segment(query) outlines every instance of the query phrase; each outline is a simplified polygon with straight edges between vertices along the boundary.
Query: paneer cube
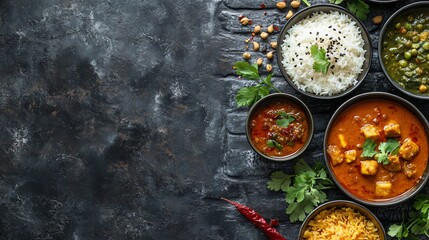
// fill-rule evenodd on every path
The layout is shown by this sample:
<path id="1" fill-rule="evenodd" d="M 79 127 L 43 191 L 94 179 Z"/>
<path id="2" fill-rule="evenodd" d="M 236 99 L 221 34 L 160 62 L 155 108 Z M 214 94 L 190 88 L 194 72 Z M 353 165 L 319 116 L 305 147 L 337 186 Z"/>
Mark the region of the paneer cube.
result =
<path id="1" fill-rule="evenodd" d="M 345 159 L 347 163 L 350 163 L 356 160 L 357 152 L 356 150 L 347 150 L 349 151 L 345 151 Z"/>
<path id="2" fill-rule="evenodd" d="M 411 178 L 415 176 L 416 172 L 416 165 L 412 163 L 406 162 L 404 162 L 403 166 L 403 170 L 405 174 L 408 178 Z"/>
<path id="3" fill-rule="evenodd" d="M 401 146 L 399 150 L 399 156 L 405 160 L 409 161 L 410 160 L 411 160 L 418 154 L 419 150 L 419 146 L 415 143 L 409 138 L 406 138 Z"/>
<path id="4" fill-rule="evenodd" d="M 393 155 L 388 157 L 389 163 L 385 165 L 383 164 L 382 166 L 386 169 L 393 172 L 399 171 L 403 168 L 401 166 L 401 162 L 398 155 Z"/>
<path id="5" fill-rule="evenodd" d="M 347 140 L 346 142 L 344 135 L 342 134 L 340 134 L 338 135 L 340 142 L 342 148 L 346 148 L 347 146 Z"/>
<path id="6" fill-rule="evenodd" d="M 379 197 L 388 197 L 390 194 L 392 186 L 392 183 L 388 181 L 377 181 L 376 184 L 375 191 L 375 195 Z"/>
<path id="7" fill-rule="evenodd" d="M 344 155 L 341 151 L 341 150 L 338 146 L 334 145 L 329 145 L 327 151 L 327 152 L 331 159 L 333 165 L 336 165 L 342 163 L 344 160 Z"/>
<path id="8" fill-rule="evenodd" d="M 377 173 L 378 167 L 378 162 L 374 160 L 365 160 L 360 162 L 361 164 L 361 174 L 366 175 L 375 175 Z"/>
<path id="9" fill-rule="evenodd" d="M 380 139 L 380 134 L 378 128 L 373 125 L 369 124 L 365 124 L 361 129 L 361 131 L 365 136 L 365 137 L 370 139 L 375 140 L 375 141 Z"/>
<path id="10" fill-rule="evenodd" d="M 390 123 L 386 125 L 385 125 L 383 129 L 384 132 L 387 137 L 400 137 L 401 134 L 400 125 L 396 123 Z"/>

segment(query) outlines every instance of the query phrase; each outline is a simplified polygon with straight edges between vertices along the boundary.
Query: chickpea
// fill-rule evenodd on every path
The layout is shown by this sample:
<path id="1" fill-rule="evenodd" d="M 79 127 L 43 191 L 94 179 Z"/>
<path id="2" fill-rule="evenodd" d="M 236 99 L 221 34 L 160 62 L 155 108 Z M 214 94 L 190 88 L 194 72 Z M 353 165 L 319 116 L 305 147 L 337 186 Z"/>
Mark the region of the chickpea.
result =
<path id="1" fill-rule="evenodd" d="M 260 25 L 256 25 L 254 28 L 253 33 L 255 33 L 255 34 L 260 32 L 261 30 L 261 26 Z"/>
<path id="2" fill-rule="evenodd" d="M 266 70 L 269 72 L 273 71 L 272 70 L 272 65 L 271 64 L 267 64 L 266 66 Z"/>
<path id="3" fill-rule="evenodd" d="M 293 0 L 290 5 L 292 8 L 298 8 L 300 5 L 301 4 L 300 1 L 296 0 Z"/>
<path id="4" fill-rule="evenodd" d="M 292 17 L 294 13 L 290 10 L 289 10 L 286 16 L 286 18 L 287 20 L 291 18 Z"/>
<path id="5" fill-rule="evenodd" d="M 277 2 L 276 5 L 277 8 L 281 10 L 286 8 L 286 3 L 284 2 Z"/>
<path id="6" fill-rule="evenodd" d="M 422 85 L 419 86 L 419 90 L 421 93 L 425 93 L 427 90 L 427 86 L 422 84 Z"/>
<path id="7" fill-rule="evenodd" d="M 252 42 L 253 46 L 253 50 L 256 51 L 258 51 L 260 47 L 260 44 L 257 42 Z"/>
<path id="8" fill-rule="evenodd" d="M 272 25 L 270 25 L 267 30 L 268 33 L 273 33 L 274 31 L 274 26 Z"/>
<path id="9" fill-rule="evenodd" d="M 274 49 L 278 48 L 277 47 L 277 42 L 275 41 L 271 42 L 270 41 L 270 46 Z"/>
<path id="10" fill-rule="evenodd" d="M 383 16 L 379 15 L 374 17 L 373 16 L 373 20 L 372 18 L 373 23 L 377 25 L 381 24 L 382 20 L 383 20 Z"/>
<path id="11" fill-rule="evenodd" d="M 251 57 L 250 53 L 246 52 L 243 53 L 243 58 L 247 60 L 251 58 Z"/>
<path id="12" fill-rule="evenodd" d="M 257 65 L 260 66 L 262 65 L 263 61 L 263 59 L 262 58 L 258 58 L 256 62 Z"/>
<path id="13" fill-rule="evenodd" d="M 260 37 L 264 40 L 268 38 L 269 34 L 265 32 L 262 32 L 260 35 Z"/>
<path id="14" fill-rule="evenodd" d="M 273 51 L 271 51 L 266 54 L 267 59 L 271 60 L 273 57 Z"/>
<path id="15" fill-rule="evenodd" d="M 243 17 L 240 21 L 241 24 L 244 25 L 244 26 L 249 24 L 249 19 L 247 17 Z"/>

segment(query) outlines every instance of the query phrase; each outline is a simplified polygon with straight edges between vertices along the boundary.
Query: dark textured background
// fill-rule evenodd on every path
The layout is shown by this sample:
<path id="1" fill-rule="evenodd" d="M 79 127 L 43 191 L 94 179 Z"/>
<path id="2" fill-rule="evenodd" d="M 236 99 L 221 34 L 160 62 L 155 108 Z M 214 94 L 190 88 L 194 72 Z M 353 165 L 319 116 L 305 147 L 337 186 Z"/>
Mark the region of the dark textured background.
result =
<path id="1" fill-rule="evenodd" d="M 240 58 L 253 26 L 242 27 L 237 18 L 243 14 L 265 27 L 271 24 L 283 26 L 285 13 L 275 9 L 275 1 L 233 0 L 165 0 L 161 1 L 145 0 L 43 0 L 39 1 L 17 0 L 0 0 L 0 239 L 265 239 L 264 235 L 226 203 L 217 199 L 223 196 L 241 202 L 255 209 L 267 218 L 280 218 L 278 230 L 289 239 L 296 239 L 300 223 L 290 224 L 285 212 L 284 194 L 269 191 L 266 187 L 270 172 L 279 169 L 288 171 L 295 162 L 275 163 L 258 157 L 250 148 L 244 134 L 244 122 L 248 108 L 237 108 L 234 99 L 237 89 L 247 83 L 233 75 L 232 64 Z M 281 77 L 274 60 L 274 82 L 281 90 L 298 96 L 309 105 L 316 122 L 315 137 L 303 157 L 310 163 L 323 160 L 321 144 L 327 122 L 334 111 L 345 99 L 319 101 L 305 97 L 292 90 Z M 371 70 L 366 80 L 352 95 L 369 91 L 385 91 L 404 96 L 393 89 L 381 72 L 375 49 Z M 390 13 L 411 1 L 404 1 L 396 4 L 386 5 L 371 4 L 371 14 L 365 24 L 371 33 L 375 48 L 381 26 L 372 25 L 370 18 L 381 13 L 387 19 Z M 408 209 L 409 203 L 387 208 L 371 208 L 386 227 L 393 221 L 399 221 L 403 211 Z M 429 116 L 429 103 L 410 99 L 425 115 Z M 348 199 L 336 189 L 328 193 L 330 199 Z M 266 4 L 267 9 L 260 9 L 260 3 Z M 276 41 L 276 33 L 268 39 Z"/>

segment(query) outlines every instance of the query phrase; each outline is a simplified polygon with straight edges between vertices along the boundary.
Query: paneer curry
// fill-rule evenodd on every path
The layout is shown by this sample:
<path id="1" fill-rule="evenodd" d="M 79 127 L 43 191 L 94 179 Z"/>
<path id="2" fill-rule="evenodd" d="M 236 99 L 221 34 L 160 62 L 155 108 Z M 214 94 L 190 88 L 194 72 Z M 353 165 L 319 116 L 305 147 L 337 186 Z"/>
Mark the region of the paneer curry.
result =
<path id="1" fill-rule="evenodd" d="M 383 99 L 372 99 L 358 102 L 350 106 L 339 115 L 334 122 L 327 138 L 326 149 L 331 168 L 338 182 L 351 193 L 361 199 L 371 201 L 384 200 L 398 196 L 408 191 L 419 182 L 426 168 L 428 157 L 428 139 L 423 123 L 411 112 L 402 105 L 392 101 Z"/>

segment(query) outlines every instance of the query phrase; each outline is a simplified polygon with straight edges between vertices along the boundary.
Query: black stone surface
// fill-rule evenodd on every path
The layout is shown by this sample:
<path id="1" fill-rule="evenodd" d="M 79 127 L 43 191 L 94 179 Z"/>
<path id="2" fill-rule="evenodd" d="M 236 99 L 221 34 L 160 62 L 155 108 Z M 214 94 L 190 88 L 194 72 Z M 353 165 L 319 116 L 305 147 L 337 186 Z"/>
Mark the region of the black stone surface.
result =
<path id="1" fill-rule="evenodd" d="M 248 108 L 237 108 L 234 99 L 237 89 L 247 82 L 236 77 L 231 67 L 234 62 L 241 60 L 245 39 L 249 38 L 252 28 L 239 25 L 238 17 L 244 15 L 264 26 L 271 24 L 281 26 L 286 22 L 285 13 L 275 9 L 275 1 L 231 0 L 165 0 L 161 1 L 135 0 L 116 1 L 110 0 L 42 0 L 38 1 L 16 0 L 0 0 L 0 239 L 265 239 L 264 235 L 226 203 L 217 199 L 226 197 L 250 206 L 266 217 L 280 219 L 279 232 L 289 239 L 296 239 L 300 224 L 289 222 L 285 212 L 284 195 L 267 190 L 266 183 L 271 172 L 280 169 L 289 171 L 294 162 L 276 163 L 261 158 L 252 151 L 244 135 L 244 122 Z M 284 82 L 274 60 L 274 84 L 283 91 L 297 95 L 308 104 L 316 121 L 316 132 L 310 147 L 303 156 L 309 162 L 324 161 L 321 146 L 325 127 L 332 113 L 345 99 L 322 101 L 310 99 L 295 92 Z M 429 116 L 429 103 L 404 96 L 392 87 L 382 73 L 375 50 L 370 75 L 352 95 L 370 91 L 393 92 L 413 102 L 425 115 Z M 395 4 L 385 5 L 371 4 L 370 16 L 365 24 L 371 33 L 375 49 L 381 27 L 371 24 L 372 16 L 383 15 L 385 21 L 392 12 L 413 1 L 403 1 Z M 409 202 L 386 208 L 371 208 L 387 227 L 409 209 Z M 328 192 L 330 200 L 348 198 L 337 190 Z M 275 40 L 277 35 L 273 33 L 268 40 Z M 266 4 L 267 9 L 261 9 L 260 3 Z M 328 1 L 309 1 L 313 3 Z"/>

